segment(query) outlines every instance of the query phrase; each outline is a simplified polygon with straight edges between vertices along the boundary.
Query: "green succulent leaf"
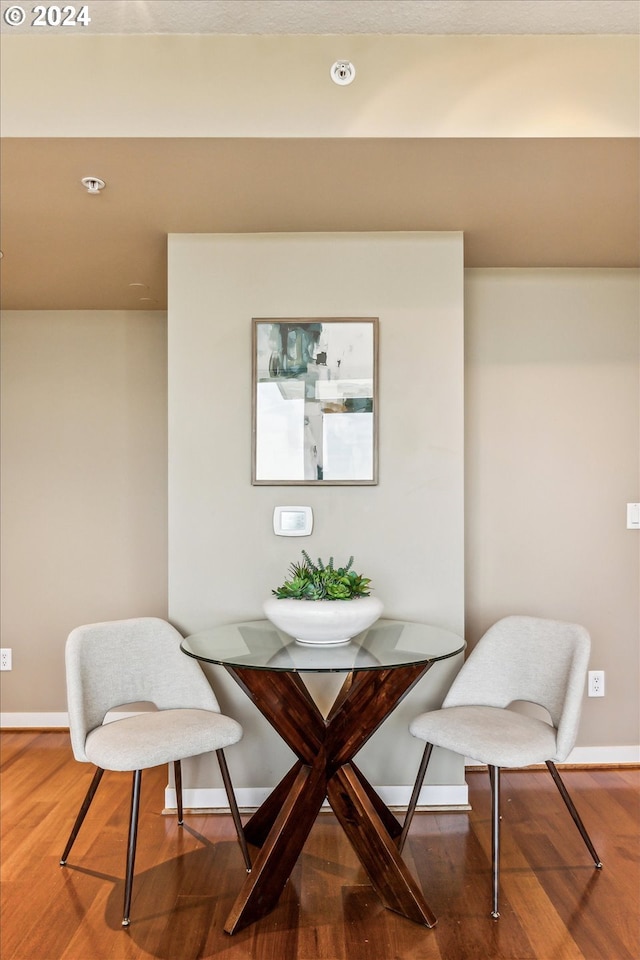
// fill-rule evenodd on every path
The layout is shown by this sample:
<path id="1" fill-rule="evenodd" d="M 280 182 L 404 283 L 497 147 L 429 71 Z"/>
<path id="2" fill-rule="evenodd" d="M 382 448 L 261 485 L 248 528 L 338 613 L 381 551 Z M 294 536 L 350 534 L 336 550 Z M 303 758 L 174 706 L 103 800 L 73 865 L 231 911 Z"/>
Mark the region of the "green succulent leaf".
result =
<path id="1" fill-rule="evenodd" d="M 369 587 L 371 580 L 356 573 L 352 568 L 355 557 L 351 556 L 346 566 L 335 568 L 333 555 L 326 564 L 319 557 L 317 562 L 312 561 L 307 552 L 302 550 L 302 562 L 291 562 L 289 569 L 289 579 L 276 589 L 272 590 L 272 594 L 278 598 L 317 600 L 325 599 L 332 600 L 349 600 L 371 595 Z"/>

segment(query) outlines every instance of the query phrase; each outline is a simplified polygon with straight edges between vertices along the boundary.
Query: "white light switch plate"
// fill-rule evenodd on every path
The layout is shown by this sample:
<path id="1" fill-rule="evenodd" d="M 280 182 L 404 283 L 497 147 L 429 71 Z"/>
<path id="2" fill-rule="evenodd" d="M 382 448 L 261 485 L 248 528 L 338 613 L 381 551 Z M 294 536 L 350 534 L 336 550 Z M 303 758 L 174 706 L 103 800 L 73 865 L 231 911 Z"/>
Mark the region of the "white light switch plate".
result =
<path id="1" fill-rule="evenodd" d="M 640 529 L 640 503 L 627 503 L 627 529 Z"/>

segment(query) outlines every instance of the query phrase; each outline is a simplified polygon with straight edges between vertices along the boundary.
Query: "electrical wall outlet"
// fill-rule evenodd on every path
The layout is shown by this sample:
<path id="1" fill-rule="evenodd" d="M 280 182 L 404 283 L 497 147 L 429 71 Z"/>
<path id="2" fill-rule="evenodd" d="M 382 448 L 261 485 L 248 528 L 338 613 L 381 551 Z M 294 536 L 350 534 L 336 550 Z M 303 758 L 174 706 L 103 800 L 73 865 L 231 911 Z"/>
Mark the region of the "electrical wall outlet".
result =
<path id="1" fill-rule="evenodd" d="M 601 670 L 588 671 L 588 697 L 605 697 L 605 672 Z"/>
<path id="2" fill-rule="evenodd" d="M 12 670 L 12 648 L 0 648 L 0 671 L 8 671 Z"/>

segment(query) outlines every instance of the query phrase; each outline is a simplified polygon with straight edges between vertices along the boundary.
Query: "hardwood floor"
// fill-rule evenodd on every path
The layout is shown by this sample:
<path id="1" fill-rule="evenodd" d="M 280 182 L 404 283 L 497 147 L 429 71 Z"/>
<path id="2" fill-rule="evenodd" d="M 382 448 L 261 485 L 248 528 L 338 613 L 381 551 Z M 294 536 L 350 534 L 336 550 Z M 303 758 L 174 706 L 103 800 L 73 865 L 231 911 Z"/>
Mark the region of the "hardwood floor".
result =
<path id="1" fill-rule="evenodd" d="M 639 856 L 640 770 L 634 769 L 567 770 L 562 773 L 605 866 L 596 871 L 547 771 L 503 772 L 501 920 L 490 918 L 490 798 L 488 776 L 482 771 L 468 774 L 472 812 L 423 813 L 416 816 L 403 854 L 438 918 L 438 926 L 430 930 L 383 909 L 332 814 L 320 815 L 276 909 L 268 917 L 230 937 L 222 927 L 245 873 L 230 816 L 190 815 L 180 829 L 173 817 L 161 815 L 166 769 L 144 772 L 131 927 L 120 927 L 131 775 L 107 773 L 65 869 L 58 861 L 94 768 L 74 762 L 66 733 L 22 731 L 1 733 L 2 779 L 2 916 L 0 954 L 2 960 L 189 960 L 216 957 L 232 960 L 517 960 L 636 960 L 640 955 L 639 908 Z"/>

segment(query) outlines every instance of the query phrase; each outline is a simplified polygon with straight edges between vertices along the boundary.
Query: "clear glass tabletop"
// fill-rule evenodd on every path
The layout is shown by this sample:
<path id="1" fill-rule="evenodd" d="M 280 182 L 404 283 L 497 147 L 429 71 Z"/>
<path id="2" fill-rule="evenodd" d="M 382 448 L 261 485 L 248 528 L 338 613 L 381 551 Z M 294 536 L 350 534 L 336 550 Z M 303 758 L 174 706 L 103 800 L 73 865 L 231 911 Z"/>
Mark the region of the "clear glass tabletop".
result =
<path id="1" fill-rule="evenodd" d="M 212 663 L 261 670 L 292 672 L 343 672 L 378 669 L 445 659 L 462 652 L 465 648 L 465 640 L 454 633 L 431 625 L 415 622 L 386 619 L 380 619 L 372 626 L 345 643 L 338 645 L 321 644 L 317 645 L 303 644 L 278 629 L 267 620 L 248 621 L 212 627 L 185 638 L 181 645 L 183 652 L 199 660 Z"/>

